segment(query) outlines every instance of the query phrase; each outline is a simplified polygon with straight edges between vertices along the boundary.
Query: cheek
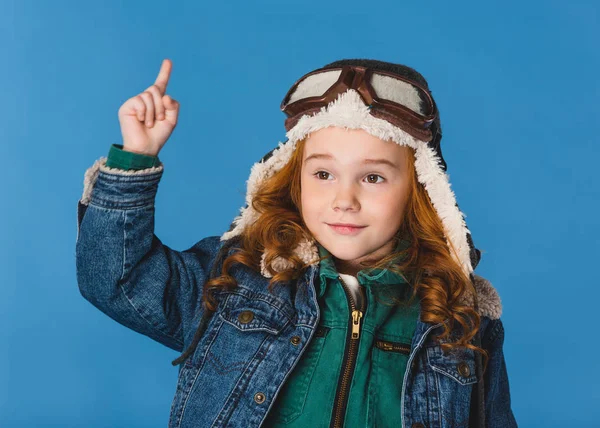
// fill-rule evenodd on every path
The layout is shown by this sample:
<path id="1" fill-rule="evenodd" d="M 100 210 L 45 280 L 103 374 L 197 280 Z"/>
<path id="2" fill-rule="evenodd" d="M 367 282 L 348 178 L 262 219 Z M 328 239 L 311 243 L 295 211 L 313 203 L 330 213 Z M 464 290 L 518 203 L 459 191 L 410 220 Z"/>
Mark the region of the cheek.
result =
<path id="1" fill-rule="evenodd" d="M 307 218 L 309 220 L 313 217 L 315 212 L 318 205 L 317 198 L 314 196 L 318 193 L 314 189 L 312 183 L 308 180 L 302 177 L 301 182 L 301 204 L 302 214 L 306 222 Z"/>
<path id="2" fill-rule="evenodd" d="M 308 192 L 302 192 L 301 199 L 302 209 L 304 213 L 309 213 L 314 212 L 318 210 L 320 205 L 319 198 L 314 195 L 316 194 Z"/>
<path id="3" fill-rule="evenodd" d="M 403 216 L 406 204 L 406 198 L 405 194 L 397 191 L 385 195 L 381 195 L 381 197 L 373 198 L 367 203 L 363 205 L 363 209 L 367 209 L 373 216 L 378 218 L 386 224 L 396 226 L 400 223 Z"/>
<path id="4" fill-rule="evenodd" d="M 306 182 L 302 181 L 301 193 L 300 197 L 301 203 L 302 217 L 304 222 L 308 227 L 314 233 L 321 223 L 327 219 L 329 215 L 328 213 L 330 205 L 328 194 L 323 191 L 323 186 L 319 186 L 318 183 L 312 182 L 309 178 Z"/>

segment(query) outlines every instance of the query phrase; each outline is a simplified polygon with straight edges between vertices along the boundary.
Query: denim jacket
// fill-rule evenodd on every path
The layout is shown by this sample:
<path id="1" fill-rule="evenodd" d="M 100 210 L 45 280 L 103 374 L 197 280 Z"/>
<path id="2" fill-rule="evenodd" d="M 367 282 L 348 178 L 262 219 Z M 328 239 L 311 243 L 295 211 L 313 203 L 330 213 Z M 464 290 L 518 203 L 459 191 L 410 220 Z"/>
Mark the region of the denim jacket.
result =
<path id="1" fill-rule="evenodd" d="M 205 237 L 185 251 L 177 251 L 165 245 L 154 233 L 154 204 L 159 182 L 163 173 L 163 164 L 139 171 L 128 171 L 105 167 L 106 158 L 101 158 L 86 172 L 83 197 L 78 201 L 76 251 L 76 270 L 79 289 L 85 299 L 117 322 L 178 352 L 189 348 L 204 313 L 201 303 L 202 288 L 215 264 L 223 243 L 218 236 Z M 237 281 L 239 287 L 218 293 L 218 309 L 209 320 L 193 353 L 180 365 L 176 390 L 170 409 L 169 427 L 259 427 L 264 420 L 281 388 L 314 336 L 320 317 L 315 287 L 319 277 L 319 265 L 310 266 L 294 287 L 279 285 L 270 293 L 267 289 L 268 279 L 243 265 L 234 265 L 229 272 Z M 491 356 L 484 376 L 477 369 L 473 350 L 444 354 L 432 336 L 442 330 L 442 323 L 432 324 L 418 320 L 402 385 L 401 408 L 389 410 L 402 412 L 403 427 L 449 428 L 475 426 L 470 410 L 479 380 L 484 384 L 482 406 L 486 427 L 517 427 L 511 408 L 508 376 L 503 352 L 504 330 L 500 317 L 482 316 L 481 344 Z M 487 280 L 477 276 L 477 292 L 492 299 L 481 306 L 498 304 L 497 295 Z"/>

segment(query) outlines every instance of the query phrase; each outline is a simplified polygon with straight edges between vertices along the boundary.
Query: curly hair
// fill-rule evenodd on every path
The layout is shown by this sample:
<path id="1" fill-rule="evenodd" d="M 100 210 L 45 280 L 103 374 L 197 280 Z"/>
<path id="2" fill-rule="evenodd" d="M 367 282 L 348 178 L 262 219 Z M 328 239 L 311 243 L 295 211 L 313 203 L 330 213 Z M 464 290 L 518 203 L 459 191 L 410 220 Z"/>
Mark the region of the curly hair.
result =
<path id="1" fill-rule="evenodd" d="M 404 277 L 412 289 L 408 304 L 419 298 L 421 307 L 421 322 L 443 323 L 444 329 L 435 339 L 448 339 L 439 346 L 445 351 L 461 347 L 468 348 L 485 355 L 484 373 L 487 366 L 488 355 L 485 350 L 470 343 L 476 334 L 481 322 L 480 316 L 473 307 L 460 303 L 467 293 L 476 293 L 472 281 L 452 256 L 451 252 L 457 253 L 450 240 L 446 241 L 443 225 L 425 189 L 418 181 L 415 168 L 414 150 L 408 150 L 408 163 L 411 171 L 408 200 L 401 226 L 393 239 L 410 243 L 377 261 L 363 262 L 363 267 L 374 268 L 386 267 Z M 303 275 L 308 267 L 293 251 L 305 238 L 314 239 L 303 221 L 301 203 L 301 173 L 305 139 L 297 142 L 290 160 L 285 166 L 263 182 L 252 198 L 252 206 L 258 214 L 258 219 L 244 230 L 235 242 L 237 251 L 225 258 L 220 275 L 208 280 L 204 286 L 202 299 L 207 311 L 215 312 L 217 303 L 213 292 L 238 286 L 235 280 L 228 272 L 233 264 L 240 263 L 260 273 L 261 256 L 264 252 L 266 268 L 272 276 L 268 286 L 269 292 L 278 283 L 293 281 Z M 287 260 L 291 267 L 278 272 L 272 270 L 271 263 L 277 256 Z M 451 336 L 457 339 L 453 342 L 449 340 Z"/>

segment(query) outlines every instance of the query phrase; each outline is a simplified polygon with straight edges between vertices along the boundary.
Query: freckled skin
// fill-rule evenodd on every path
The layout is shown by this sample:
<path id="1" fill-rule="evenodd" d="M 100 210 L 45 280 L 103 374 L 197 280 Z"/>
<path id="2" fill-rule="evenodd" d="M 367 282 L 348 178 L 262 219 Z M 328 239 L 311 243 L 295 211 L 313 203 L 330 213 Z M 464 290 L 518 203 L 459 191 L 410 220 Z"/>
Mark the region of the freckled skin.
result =
<path id="1" fill-rule="evenodd" d="M 301 198 L 303 218 L 308 228 L 319 243 L 332 253 L 338 272 L 355 275 L 361 268 L 357 263 L 367 260 L 376 260 L 390 253 L 393 248 L 393 236 L 401 225 L 409 191 L 409 180 L 407 158 L 408 152 L 411 148 L 377 138 L 360 129 L 348 129 L 329 127 L 314 132 L 308 137 L 304 148 L 301 178 Z M 348 223 L 368 226 L 355 235 L 344 235 L 336 233 L 327 223 Z M 396 167 L 380 164 L 362 164 L 363 159 L 383 158 L 395 163 Z M 313 159 L 305 161 L 308 156 L 317 153 L 328 153 L 335 159 Z"/>

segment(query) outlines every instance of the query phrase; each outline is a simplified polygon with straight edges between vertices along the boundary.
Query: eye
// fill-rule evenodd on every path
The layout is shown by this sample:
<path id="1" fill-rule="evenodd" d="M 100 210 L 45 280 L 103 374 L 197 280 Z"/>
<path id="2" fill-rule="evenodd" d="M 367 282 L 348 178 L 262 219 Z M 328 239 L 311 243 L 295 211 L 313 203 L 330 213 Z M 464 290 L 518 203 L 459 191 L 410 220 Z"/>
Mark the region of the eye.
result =
<path id="1" fill-rule="evenodd" d="M 385 180 L 381 175 L 375 174 L 370 174 L 366 177 L 379 177 L 383 179 L 384 180 Z M 372 184 L 380 184 L 377 182 L 369 182 Z"/>
<path id="2" fill-rule="evenodd" d="M 329 173 L 325 171 L 317 171 L 317 172 L 313 174 L 314 177 L 315 175 L 318 179 L 322 177 L 323 176 L 319 174 L 326 174 L 328 175 Z"/>

